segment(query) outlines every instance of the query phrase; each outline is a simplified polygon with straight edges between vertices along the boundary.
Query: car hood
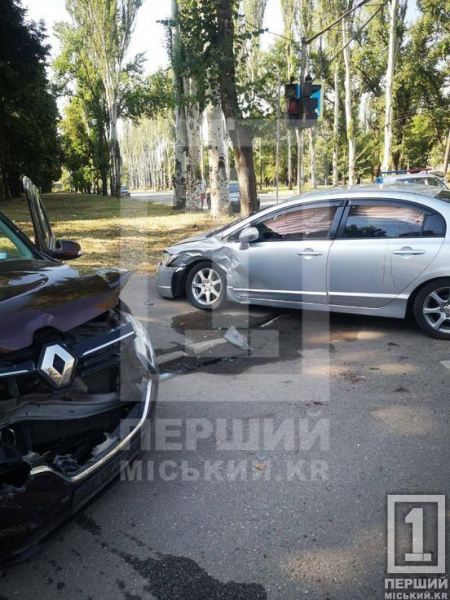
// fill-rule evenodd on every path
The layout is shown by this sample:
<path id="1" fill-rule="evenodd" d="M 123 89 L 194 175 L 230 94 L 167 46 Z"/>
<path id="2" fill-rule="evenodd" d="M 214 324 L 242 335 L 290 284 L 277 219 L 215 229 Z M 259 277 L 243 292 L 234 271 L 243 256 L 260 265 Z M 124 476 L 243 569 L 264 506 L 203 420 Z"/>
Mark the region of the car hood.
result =
<path id="1" fill-rule="evenodd" d="M 132 273 L 115 269 L 107 269 L 95 272 L 89 269 L 76 269 L 65 264 L 51 261 L 27 260 L 0 261 L 0 353 L 8 352 L 25 348 L 31 345 L 36 331 L 44 327 L 51 327 L 63 333 L 92 319 L 116 305 L 121 291 Z"/>
<path id="2" fill-rule="evenodd" d="M 184 239 L 179 242 L 170 248 L 177 248 L 180 246 L 182 246 L 196 242 L 209 239 L 207 235 L 208 234 L 199 234 L 199 235 Z"/>
<path id="3" fill-rule="evenodd" d="M 196 253 L 218 248 L 222 246 L 222 242 L 215 236 L 207 237 L 203 235 L 202 236 L 198 236 L 184 240 L 166 249 L 170 254 L 192 253 L 192 252 Z"/>

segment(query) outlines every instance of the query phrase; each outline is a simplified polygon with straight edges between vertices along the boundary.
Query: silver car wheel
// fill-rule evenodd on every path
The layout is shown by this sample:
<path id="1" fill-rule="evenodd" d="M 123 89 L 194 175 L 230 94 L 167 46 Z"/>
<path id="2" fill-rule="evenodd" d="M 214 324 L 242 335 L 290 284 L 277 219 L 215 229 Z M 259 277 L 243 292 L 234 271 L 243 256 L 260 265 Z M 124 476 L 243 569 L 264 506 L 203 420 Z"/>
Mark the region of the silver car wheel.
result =
<path id="1" fill-rule="evenodd" d="M 218 272 L 211 268 L 203 268 L 196 273 L 192 281 L 192 292 L 195 299 L 198 303 L 204 306 L 210 306 L 215 303 L 220 296 L 222 291 L 222 279 Z"/>
<path id="2" fill-rule="evenodd" d="M 444 287 L 435 290 L 428 295 L 425 300 L 423 306 L 423 313 L 425 321 L 434 329 L 437 331 L 442 331 L 446 333 L 450 333 L 450 287 Z"/>

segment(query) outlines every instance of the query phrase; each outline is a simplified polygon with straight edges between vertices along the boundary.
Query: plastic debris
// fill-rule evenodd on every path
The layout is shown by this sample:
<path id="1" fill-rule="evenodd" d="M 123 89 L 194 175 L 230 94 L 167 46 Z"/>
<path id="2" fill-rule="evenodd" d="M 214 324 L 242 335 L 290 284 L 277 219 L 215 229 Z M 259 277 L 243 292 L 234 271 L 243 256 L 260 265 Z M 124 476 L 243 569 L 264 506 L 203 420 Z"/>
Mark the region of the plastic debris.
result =
<path id="1" fill-rule="evenodd" d="M 233 325 L 226 332 L 224 338 L 230 343 L 244 350 L 252 350 L 248 343 L 247 338 L 240 333 Z"/>

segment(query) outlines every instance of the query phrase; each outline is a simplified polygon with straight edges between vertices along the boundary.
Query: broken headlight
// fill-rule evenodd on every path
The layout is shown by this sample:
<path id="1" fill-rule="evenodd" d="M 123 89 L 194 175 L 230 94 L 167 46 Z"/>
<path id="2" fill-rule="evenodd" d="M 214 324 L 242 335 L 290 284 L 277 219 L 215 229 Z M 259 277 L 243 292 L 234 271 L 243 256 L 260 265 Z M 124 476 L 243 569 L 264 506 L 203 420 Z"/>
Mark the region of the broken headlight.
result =
<path id="1" fill-rule="evenodd" d="M 166 251 L 164 251 L 162 257 L 162 263 L 164 266 L 168 266 L 173 263 L 176 259 L 178 255 L 176 254 L 172 254 Z"/>
<path id="2" fill-rule="evenodd" d="M 136 338 L 134 340 L 135 351 L 144 367 L 148 368 L 151 367 L 154 371 L 157 366 L 156 356 L 148 334 L 142 324 L 129 313 L 123 313 L 125 318 L 132 326 L 136 334 Z"/>

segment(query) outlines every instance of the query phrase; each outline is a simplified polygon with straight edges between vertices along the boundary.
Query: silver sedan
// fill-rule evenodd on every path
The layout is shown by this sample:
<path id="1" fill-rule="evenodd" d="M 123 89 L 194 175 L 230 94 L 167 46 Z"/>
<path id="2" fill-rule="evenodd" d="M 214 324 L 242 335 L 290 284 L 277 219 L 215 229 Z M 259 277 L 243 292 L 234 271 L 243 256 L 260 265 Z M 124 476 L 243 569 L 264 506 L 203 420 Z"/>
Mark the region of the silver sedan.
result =
<path id="1" fill-rule="evenodd" d="M 450 191 L 428 186 L 413 186 L 395 184 L 347 187 L 308 194 L 268 208 L 218 230 L 179 243 L 165 250 L 157 275 L 158 292 L 164 297 L 171 298 L 185 294 L 195 307 L 208 310 L 220 308 L 226 300 L 242 303 L 401 318 L 411 311 L 419 325 L 431 336 L 442 339 L 450 339 Z"/>

